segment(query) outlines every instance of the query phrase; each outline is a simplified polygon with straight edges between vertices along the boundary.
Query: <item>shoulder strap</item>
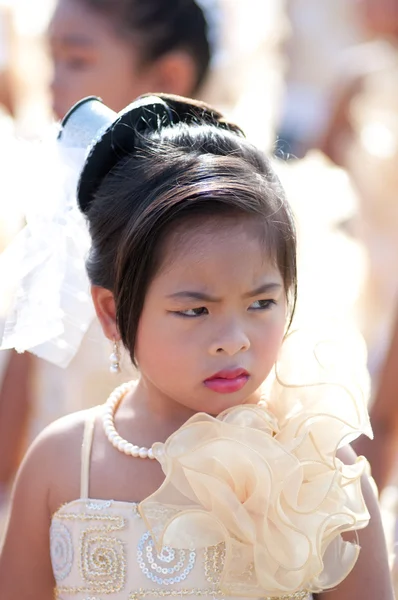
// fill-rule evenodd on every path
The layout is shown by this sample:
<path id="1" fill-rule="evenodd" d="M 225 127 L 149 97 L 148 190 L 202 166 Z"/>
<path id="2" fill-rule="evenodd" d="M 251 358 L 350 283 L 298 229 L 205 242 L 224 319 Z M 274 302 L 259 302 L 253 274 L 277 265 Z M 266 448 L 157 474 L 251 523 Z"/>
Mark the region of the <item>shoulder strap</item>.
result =
<path id="1" fill-rule="evenodd" d="M 89 486 L 90 468 L 92 444 L 93 442 L 94 429 L 97 411 L 91 410 L 85 422 L 82 446 L 81 455 L 81 469 L 80 492 L 80 498 L 86 499 L 89 498 Z"/>

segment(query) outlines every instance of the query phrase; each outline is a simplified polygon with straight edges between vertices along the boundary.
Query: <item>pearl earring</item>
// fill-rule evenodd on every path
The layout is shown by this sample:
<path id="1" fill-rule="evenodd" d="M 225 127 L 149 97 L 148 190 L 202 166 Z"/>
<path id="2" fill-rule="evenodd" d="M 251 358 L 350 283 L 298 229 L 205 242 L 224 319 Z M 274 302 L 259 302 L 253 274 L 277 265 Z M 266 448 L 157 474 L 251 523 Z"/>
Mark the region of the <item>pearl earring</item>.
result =
<path id="1" fill-rule="evenodd" d="M 112 374 L 116 374 L 120 373 L 121 369 L 120 368 L 120 353 L 119 344 L 120 343 L 115 340 L 114 339 L 113 347 L 113 351 L 109 358 L 110 362 L 110 371 Z"/>

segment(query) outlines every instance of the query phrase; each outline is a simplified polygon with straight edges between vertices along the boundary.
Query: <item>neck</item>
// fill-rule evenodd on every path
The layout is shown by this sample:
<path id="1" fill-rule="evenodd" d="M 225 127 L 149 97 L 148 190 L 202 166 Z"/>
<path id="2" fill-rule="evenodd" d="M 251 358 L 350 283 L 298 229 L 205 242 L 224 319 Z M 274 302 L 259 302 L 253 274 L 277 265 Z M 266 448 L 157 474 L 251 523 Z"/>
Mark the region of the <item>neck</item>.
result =
<path id="1" fill-rule="evenodd" d="M 154 424 L 160 423 L 163 428 L 171 429 L 171 432 L 176 430 L 195 414 L 195 411 L 177 402 L 173 399 L 163 393 L 149 381 L 141 376 L 137 385 L 126 400 L 134 410 L 136 414 L 142 418 L 146 418 Z"/>
<path id="2" fill-rule="evenodd" d="M 141 424 L 140 428 L 144 428 L 146 436 L 145 443 L 149 446 L 155 442 L 163 442 L 198 412 L 176 401 L 165 394 L 144 377 L 141 376 L 136 385 L 124 399 L 118 413 L 119 419 L 122 415 L 129 420 L 133 418 L 135 425 Z M 259 390 L 243 402 L 246 404 L 257 404 L 260 400 L 260 390 Z"/>

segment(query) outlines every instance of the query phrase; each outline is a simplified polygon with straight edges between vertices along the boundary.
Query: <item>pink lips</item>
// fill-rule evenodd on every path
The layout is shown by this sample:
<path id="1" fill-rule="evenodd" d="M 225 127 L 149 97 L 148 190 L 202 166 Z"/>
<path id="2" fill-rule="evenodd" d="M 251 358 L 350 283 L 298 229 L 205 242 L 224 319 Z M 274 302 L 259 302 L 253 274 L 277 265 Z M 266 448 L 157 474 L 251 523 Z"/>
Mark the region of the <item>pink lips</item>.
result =
<path id="1" fill-rule="evenodd" d="M 222 370 L 204 381 L 204 385 L 213 391 L 224 394 L 233 393 L 238 391 L 243 388 L 249 379 L 249 374 L 246 370 L 239 368 L 240 369 Z"/>

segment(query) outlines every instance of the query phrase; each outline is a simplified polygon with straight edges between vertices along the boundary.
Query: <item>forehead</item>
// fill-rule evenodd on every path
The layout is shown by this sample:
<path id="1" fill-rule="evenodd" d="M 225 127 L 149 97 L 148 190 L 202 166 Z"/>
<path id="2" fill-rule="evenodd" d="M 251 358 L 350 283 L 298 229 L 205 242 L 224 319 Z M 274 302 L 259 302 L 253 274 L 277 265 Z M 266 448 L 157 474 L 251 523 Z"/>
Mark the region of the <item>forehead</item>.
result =
<path id="1" fill-rule="evenodd" d="M 94 40 L 99 35 L 109 35 L 111 31 L 106 19 L 94 10 L 78 0 L 58 0 L 57 4 L 48 29 L 49 38 L 61 38 L 67 41 L 76 39 L 76 42 L 80 42 L 84 43 L 84 40 Z"/>
<path id="2" fill-rule="evenodd" d="M 156 277 L 164 279 L 165 283 L 172 286 L 182 280 L 187 284 L 201 281 L 204 286 L 220 287 L 225 283 L 230 284 L 232 280 L 236 283 L 240 282 L 244 285 L 256 285 L 259 279 L 267 275 L 276 277 L 279 282 L 281 278 L 274 254 L 270 252 L 266 237 L 266 226 L 252 218 L 235 218 L 219 218 L 207 219 L 199 223 L 189 222 L 178 226 L 167 238 L 162 249 L 162 260 Z"/>

